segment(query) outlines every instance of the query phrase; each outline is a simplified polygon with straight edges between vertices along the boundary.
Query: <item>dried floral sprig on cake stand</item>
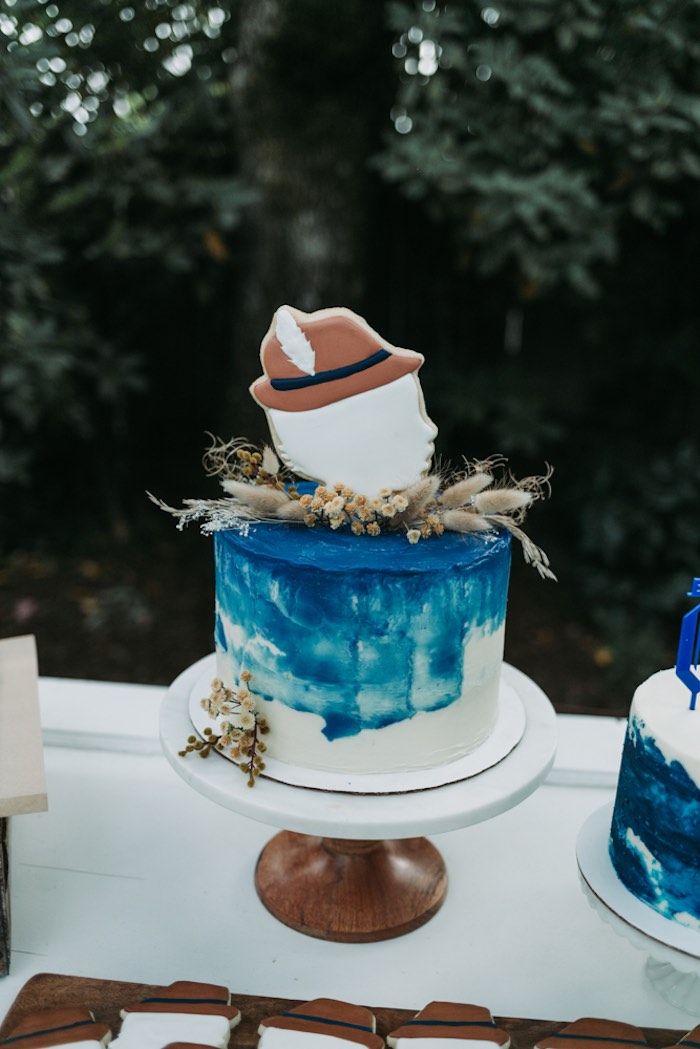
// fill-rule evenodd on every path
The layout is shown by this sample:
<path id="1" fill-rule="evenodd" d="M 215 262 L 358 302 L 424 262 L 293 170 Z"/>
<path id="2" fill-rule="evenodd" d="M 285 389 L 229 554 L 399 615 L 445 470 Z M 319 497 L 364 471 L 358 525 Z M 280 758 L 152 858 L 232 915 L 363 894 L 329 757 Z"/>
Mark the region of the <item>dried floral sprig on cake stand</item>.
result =
<path id="1" fill-rule="evenodd" d="M 225 754 L 248 776 L 248 786 L 253 787 L 257 778 L 266 767 L 262 756 L 268 747 L 260 737 L 270 732 L 268 722 L 256 709 L 255 698 L 247 688 L 252 676 L 249 671 L 242 671 L 241 676 L 241 685 L 235 690 L 226 687 L 220 679 L 216 678 L 212 681 L 210 694 L 201 700 L 200 705 L 213 720 L 222 717 L 232 719 L 220 721 L 218 726 L 221 731 L 217 735 L 211 727 L 204 729 L 204 740 L 193 735 L 188 737 L 187 744 L 179 754 L 182 758 L 193 752 L 204 758 L 208 757 L 212 749 Z"/>
<path id="2" fill-rule="evenodd" d="M 345 528 L 357 535 L 375 536 L 401 530 L 412 544 L 447 531 L 483 533 L 503 527 L 521 544 L 524 558 L 543 578 L 555 579 L 547 554 L 528 537 L 521 527 L 531 503 L 550 495 L 551 466 L 543 475 L 515 479 L 502 455 L 483 460 L 464 460 L 460 470 L 445 469 L 430 474 L 401 491 L 382 489 L 374 499 L 357 493 L 342 483 L 316 486 L 313 491 L 300 493 L 298 479 L 281 466 L 275 452 L 266 445 L 261 451 L 241 440 L 225 442 L 215 439 L 203 458 L 209 476 L 218 476 L 226 496 L 218 499 L 186 499 L 182 508 L 173 508 L 149 493 L 150 500 L 177 519 L 179 529 L 198 520 L 205 534 L 232 527 L 241 528 L 247 522 L 295 522 L 311 528 L 321 525 L 336 530 Z"/>

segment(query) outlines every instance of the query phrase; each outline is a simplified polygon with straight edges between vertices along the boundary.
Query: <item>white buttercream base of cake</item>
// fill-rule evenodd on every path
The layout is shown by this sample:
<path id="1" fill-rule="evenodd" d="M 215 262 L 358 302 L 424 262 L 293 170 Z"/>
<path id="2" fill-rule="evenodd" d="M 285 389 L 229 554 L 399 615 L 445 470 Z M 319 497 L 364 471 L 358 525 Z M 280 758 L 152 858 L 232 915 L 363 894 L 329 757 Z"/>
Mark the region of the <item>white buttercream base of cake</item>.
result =
<path id="1" fill-rule="evenodd" d="M 259 701 L 260 712 L 268 719 L 271 731 L 266 738 L 267 758 L 303 768 L 352 774 L 408 772 L 423 768 L 429 769 L 455 761 L 480 746 L 492 732 L 498 715 L 498 694 L 504 643 L 504 630 L 503 626 L 492 632 L 473 630 L 463 644 L 462 694 L 438 710 L 423 711 L 378 729 L 365 729 L 351 736 L 329 740 L 324 734 L 325 720 L 319 714 L 295 709 L 289 703 L 304 686 L 286 678 L 279 681 L 280 698 Z M 231 688 L 238 682 L 238 671 L 227 652 L 217 650 L 215 675 Z M 221 615 L 223 628 L 228 637 L 240 629 Z M 214 722 L 206 721 L 203 726 L 214 727 Z M 268 643 L 256 638 L 249 643 Z M 292 691 L 286 703 L 283 694 Z M 254 679 L 250 688 L 255 692 Z"/>
<path id="2" fill-rule="evenodd" d="M 264 776 L 285 784 L 323 790 L 362 794 L 390 794 L 429 789 L 471 778 L 501 762 L 520 742 L 526 727 L 526 714 L 522 703 L 514 688 L 501 677 L 496 704 L 496 721 L 487 737 L 467 754 L 430 768 L 396 769 L 386 772 L 339 771 L 309 768 L 285 762 L 266 753 Z M 410 748 L 421 742 L 427 748 L 426 734 L 443 737 L 445 733 L 445 718 L 454 717 L 453 706 L 441 710 L 418 714 L 404 722 L 378 730 L 364 730 L 351 740 L 354 753 L 361 752 L 364 747 L 372 748 L 372 733 L 391 733 L 391 744 L 405 761 L 402 749 L 406 742 Z M 209 656 L 190 693 L 189 712 L 193 726 L 202 739 L 206 728 L 216 729 L 216 722 L 201 708 L 201 699 L 209 693 L 211 681 L 216 673 L 216 656 Z M 278 719 L 275 711 L 274 730 L 283 745 L 288 727 L 291 732 L 297 719 L 312 719 L 319 723 L 321 719 L 314 715 L 292 711 L 280 704 L 282 718 Z M 337 740 L 328 747 L 342 746 L 347 741 Z M 265 714 L 273 721 L 266 704 Z"/>
<path id="3" fill-rule="evenodd" d="M 643 734 L 652 738 L 668 764 L 675 761 L 682 765 L 689 777 L 700 787 L 700 708 L 694 711 L 690 709 L 690 693 L 671 668 L 655 673 L 639 686 L 634 693 L 630 715 L 644 722 Z"/>
<path id="4" fill-rule="evenodd" d="M 608 846 L 613 805 L 609 803 L 594 812 L 584 824 L 579 833 L 576 848 L 579 871 L 589 901 L 611 912 L 614 919 L 621 919 L 618 931 L 631 938 L 630 933 L 636 931 L 664 946 L 688 957 L 688 968 L 692 959 L 700 960 L 700 930 L 669 920 L 635 896 L 619 878 L 610 858 Z M 654 955 L 683 969 L 683 959 L 663 958 L 656 949 Z M 651 951 L 651 946 L 638 939 L 635 945 Z M 608 914 L 601 915 L 609 921 Z"/>

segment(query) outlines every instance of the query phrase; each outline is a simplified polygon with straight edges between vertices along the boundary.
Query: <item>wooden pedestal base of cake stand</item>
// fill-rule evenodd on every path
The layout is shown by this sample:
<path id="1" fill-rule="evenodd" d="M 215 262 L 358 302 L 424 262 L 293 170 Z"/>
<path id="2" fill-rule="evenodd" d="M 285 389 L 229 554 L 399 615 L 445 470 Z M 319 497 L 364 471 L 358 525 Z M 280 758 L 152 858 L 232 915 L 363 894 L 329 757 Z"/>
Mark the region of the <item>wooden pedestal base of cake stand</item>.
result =
<path id="1" fill-rule="evenodd" d="M 414 930 L 429 920 L 443 904 L 447 890 L 447 871 L 440 852 L 425 838 L 375 841 L 317 837 L 283 831 L 275 836 L 262 851 L 256 867 L 255 882 L 260 900 L 277 919 L 301 933 L 323 939 L 344 942 L 373 942 L 397 937 Z"/>
<path id="2" fill-rule="evenodd" d="M 284 829 L 262 850 L 255 873 L 257 891 L 266 908 L 281 922 L 306 935 L 343 942 L 370 942 L 393 938 L 418 928 L 437 912 L 445 899 L 447 883 L 446 867 L 438 850 L 421 835 L 457 830 L 501 814 L 527 798 L 545 778 L 553 762 L 556 748 L 556 716 L 548 698 L 534 682 L 514 668 L 504 664 L 503 674 L 519 696 L 526 714 L 526 728 L 518 745 L 498 764 L 468 779 L 438 787 L 395 794 L 353 794 L 291 786 L 262 776 L 252 790 L 227 760 L 214 756 L 205 761 L 178 756 L 192 729 L 189 713 L 189 696 L 211 657 L 205 657 L 178 677 L 168 691 L 161 708 L 160 733 L 164 754 L 175 770 L 194 790 L 235 813 Z"/>

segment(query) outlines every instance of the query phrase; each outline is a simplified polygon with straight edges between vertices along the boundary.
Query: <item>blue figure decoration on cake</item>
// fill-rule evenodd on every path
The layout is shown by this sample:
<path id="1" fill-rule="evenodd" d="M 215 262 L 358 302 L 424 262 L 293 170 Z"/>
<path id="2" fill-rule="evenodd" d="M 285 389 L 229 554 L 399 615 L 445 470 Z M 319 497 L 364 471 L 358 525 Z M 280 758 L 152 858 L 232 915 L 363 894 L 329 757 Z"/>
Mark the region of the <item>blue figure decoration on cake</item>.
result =
<path id="1" fill-rule="evenodd" d="M 676 674 L 683 683 L 691 692 L 690 709 L 695 710 L 698 693 L 700 692 L 700 676 L 698 672 L 698 664 L 700 660 L 700 603 L 683 617 L 676 661 Z M 700 577 L 694 577 L 688 596 L 700 598 Z"/>

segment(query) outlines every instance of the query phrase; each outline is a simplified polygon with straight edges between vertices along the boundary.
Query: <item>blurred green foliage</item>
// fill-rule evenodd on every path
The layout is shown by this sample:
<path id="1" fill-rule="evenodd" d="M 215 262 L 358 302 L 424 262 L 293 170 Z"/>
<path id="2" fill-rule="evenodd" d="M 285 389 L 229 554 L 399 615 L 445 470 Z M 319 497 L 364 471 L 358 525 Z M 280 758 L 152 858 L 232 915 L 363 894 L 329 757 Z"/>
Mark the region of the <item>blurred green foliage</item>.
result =
<path id="1" fill-rule="evenodd" d="M 452 445 L 497 448 L 518 461 L 548 457 L 557 465 L 553 504 L 540 526 L 559 550 L 562 575 L 611 648 L 611 675 L 626 684 L 670 661 L 687 583 L 700 569 L 700 454 L 697 274 L 700 159 L 700 5 L 661 0 L 601 4 L 597 0 L 453 1 L 389 4 L 399 85 L 378 167 L 442 232 L 441 252 L 462 276 L 460 295 L 448 290 L 450 381 L 436 390 Z"/>
<path id="2" fill-rule="evenodd" d="M 597 268 L 619 257 L 622 224 L 628 217 L 659 230 L 682 211 L 678 198 L 683 184 L 700 178 L 700 102 L 696 72 L 700 51 L 700 6 L 657 0 L 640 5 L 636 0 L 622 0 L 612 6 L 595 0 L 499 0 L 496 6 L 428 0 L 423 4 L 390 3 L 389 13 L 398 38 L 393 46 L 402 82 L 392 114 L 396 131 L 380 160 L 384 174 L 416 199 L 426 200 L 435 214 L 446 216 L 472 255 L 472 264 L 479 273 L 514 279 L 526 297 L 567 282 L 579 294 L 591 295 L 600 290 Z"/>
<path id="3" fill-rule="evenodd" d="M 157 348 L 184 321 L 196 328 L 214 309 L 219 315 L 231 269 L 228 239 L 251 195 L 237 176 L 230 124 L 229 78 L 233 53 L 229 11 L 206 3 L 169 5 L 143 0 L 136 7 L 97 0 L 60 0 L 60 4 L 6 3 L 0 19 L 4 47 L 0 53 L 0 333 L 0 482 L 36 484 L 41 476 L 42 496 L 31 504 L 6 498 L 1 524 L 15 538 L 47 511 L 70 505 L 66 493 L 79 497 L 85 474 L 74 463 L 90 471 L 109 516 L 118 511 L 134 452 L 127 416 L 128 398 L 151 388 L 168 355 Z M 54 477 L 56 444 L 65 453 L 64 477 Z"/>
<path id="4" fill-rule="evenodd" d="M 700 571 L 700 451 L 697 287 L 700 159 L 700 6 L 669 0 L 604 5 L 594 0 L 506 0 L 394 3 L 346 0 L 341 9 L 322 0 L 55 0 L 5 0 L 0 9 L 0 389 L 0 528 L 7 546 L 56 541 L 67 530 L 129 526 L 148 486 L 170 498 L 205 493 L 197 466 L 204 429 L 235 435 L 262 423 L 244 393 L 257 371 L 257 342 L 275 306 L 286 300 L 311 310 L 343 297 L 395 343 L 426 351 L 423 386 L 447 456 L 508 454 L 518 474 L 556 463 L 554 499 L 531 519 L 533 536 L 553 552 L 562 584 L 614 650 L 613 673 L 638 680 L 670 652 L 687 579 Z"/>

